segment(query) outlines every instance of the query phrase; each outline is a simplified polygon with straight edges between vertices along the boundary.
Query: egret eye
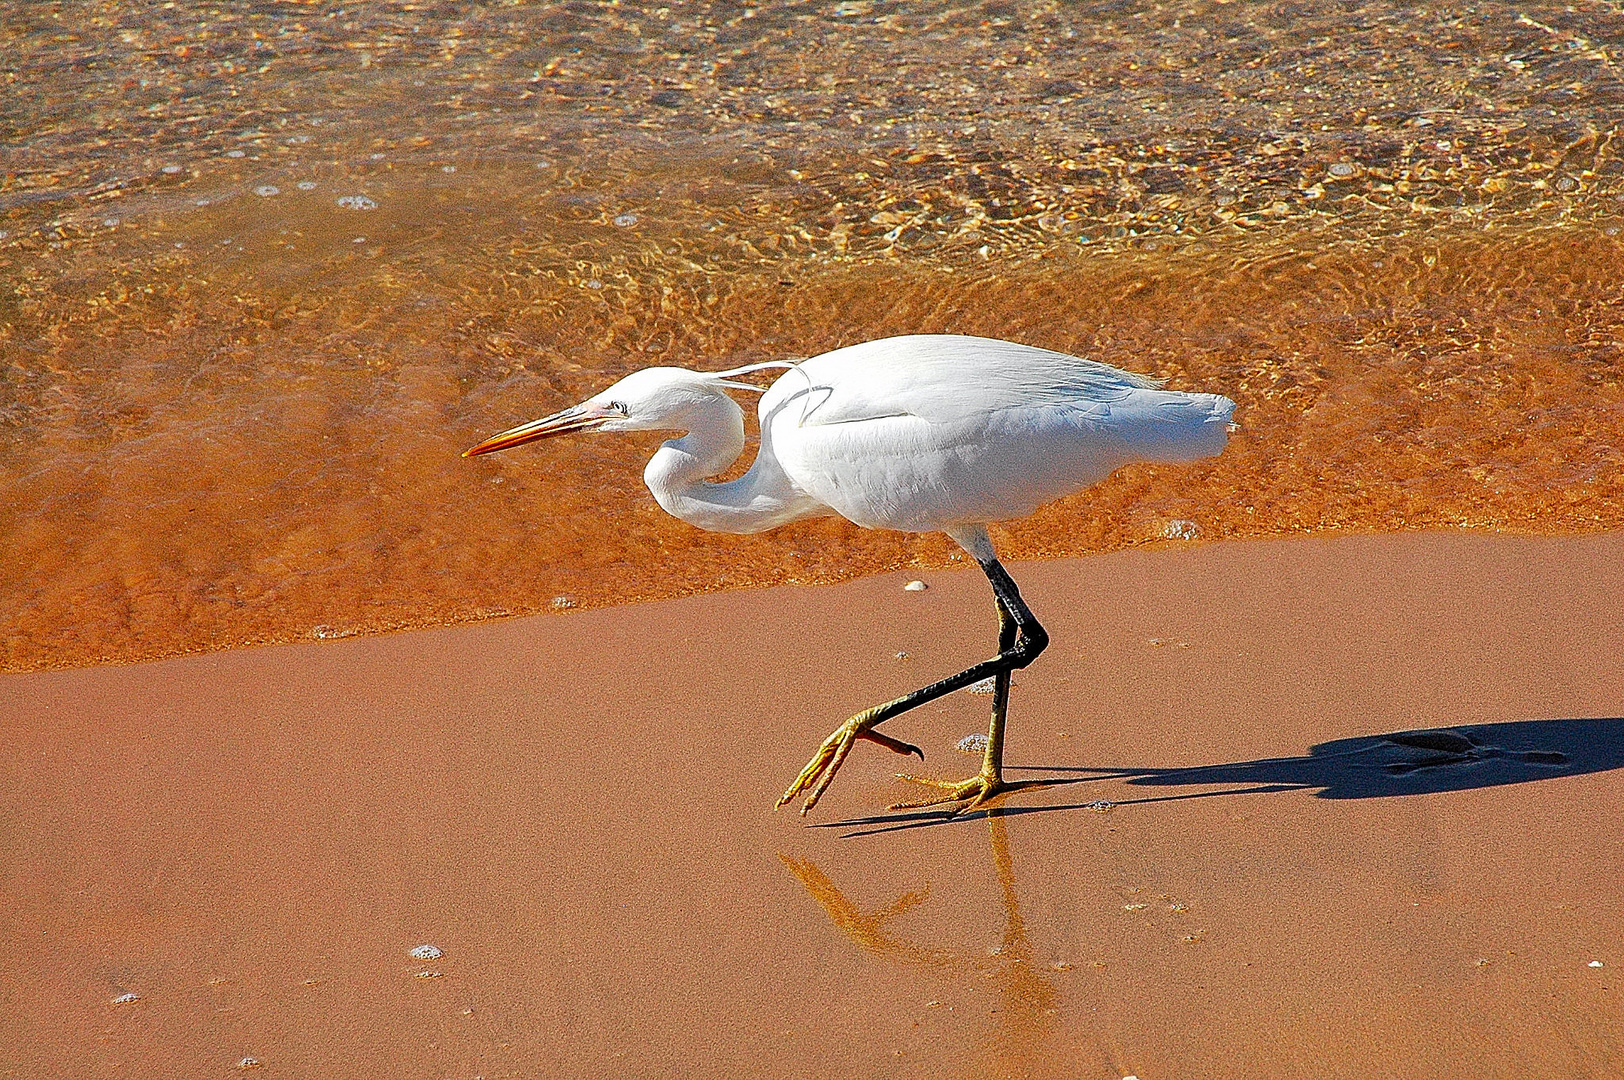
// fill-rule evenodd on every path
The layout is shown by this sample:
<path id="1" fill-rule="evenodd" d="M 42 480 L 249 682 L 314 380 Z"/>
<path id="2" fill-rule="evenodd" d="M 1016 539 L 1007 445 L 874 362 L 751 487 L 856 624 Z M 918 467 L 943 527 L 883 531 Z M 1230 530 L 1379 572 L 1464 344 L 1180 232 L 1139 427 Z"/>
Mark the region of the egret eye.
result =
<path id="1" fill-rule="evenodd" d="M 629 416 L 629 410 L 626 404 L 620 401 L 610 401 L 609 408 L 618 412 L 623 416 Z"/>

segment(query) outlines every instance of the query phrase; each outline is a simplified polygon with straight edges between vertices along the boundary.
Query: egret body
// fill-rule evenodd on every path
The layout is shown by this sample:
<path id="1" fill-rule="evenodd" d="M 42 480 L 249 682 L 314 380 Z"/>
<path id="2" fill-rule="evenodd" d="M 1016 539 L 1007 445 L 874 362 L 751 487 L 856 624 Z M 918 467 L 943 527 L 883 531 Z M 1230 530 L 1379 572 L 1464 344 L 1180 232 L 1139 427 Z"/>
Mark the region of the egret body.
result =
<path id="1" fill-rule="evenodd" d="M 465 452 L 470 457 L 569 432 L 667 430 L 685 433 L 662 444 L 645 469 L 644 480 L 659 505 L 674 516 L 708 531 L 756 533 L 804 518 L 837 515 L 863 527 L 946 532 L 978 562 L 992 584 L 1000 625 L 997 656 L 852 717 L 832 733 L 779 800 L 779 806 L 806 790 L 803 814 L 818 802 L 857 739 L 925 757 L 918 748 L 874 729 L 900 713 L 992 676 L 994 683 L 992 718 L 981 772 L 962 782 L 904 777 L 937 789 L 936 795 L 892 808 L 954 802 L 970 808 L 1014 787 L 1001 776 L 1003 737 L 1011 673 L 1032 663 L 1049 639 L 996 555 L 985 524 L 1024 516 L 1052 500 L 1085 489 L 1131 461 L 1191 461 L 1219 454 L 1225 445 L 1235 403 L 1217 394 L 1164 391 L 1158 381 L 1093 361 L 1007 341 L 952 335 L 913 335 L 865 342 L 794 363 L 774 362 L 712 373 L 660 366 L 637 371 L 579 405 L 500 433 Z M 759 392 L 760 449 L 751 468 L 735 481 L 711 482 L 737 460 L 745 446 L 744 416 L 728 388 Z M 788 368 L 765 390 L 736 378 L 766 368 Z"/>

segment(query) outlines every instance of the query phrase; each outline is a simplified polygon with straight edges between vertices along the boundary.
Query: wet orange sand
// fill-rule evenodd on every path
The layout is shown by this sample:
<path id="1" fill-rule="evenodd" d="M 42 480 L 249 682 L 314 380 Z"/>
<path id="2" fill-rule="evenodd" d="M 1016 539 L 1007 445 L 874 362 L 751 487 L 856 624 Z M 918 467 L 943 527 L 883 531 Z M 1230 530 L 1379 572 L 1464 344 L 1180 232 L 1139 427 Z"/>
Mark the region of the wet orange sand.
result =
<path id="1" fill-rule="evenodd" d="M 928 572 L 929 592 L 903 593 L 897 573 L 829 587 L 748 591 L 364 639 L 242 650 L 134 666 L 6 675 L 0 695 L 0 1076 L 167 1077 L 361 1075 L 413 1078 L 533 1076 L 1242 1077 L 1614 1076 L 1624 1062 L 1616 888 L 1624 863 L 1624 533 L 1556 539 L 1433 534 L 1217 544 L 1013 566 L 1055 644 L 1015 687 L 1009 757 L 1024 775 L 1074 781 L 1009 800 L 1002 815 L 951 822 L 873 813 L 900 793 L 889 754 L 861 747 L 809 824 L 770 804 L 822 735 L 848 712 L 981 657 L 993 633 L 986 588 L 974 572 Z M 890 725 L 924 746 L 937 776 L 974 769 L 951 745 L 983 724 L 987 698 L 963 693 Z"/>

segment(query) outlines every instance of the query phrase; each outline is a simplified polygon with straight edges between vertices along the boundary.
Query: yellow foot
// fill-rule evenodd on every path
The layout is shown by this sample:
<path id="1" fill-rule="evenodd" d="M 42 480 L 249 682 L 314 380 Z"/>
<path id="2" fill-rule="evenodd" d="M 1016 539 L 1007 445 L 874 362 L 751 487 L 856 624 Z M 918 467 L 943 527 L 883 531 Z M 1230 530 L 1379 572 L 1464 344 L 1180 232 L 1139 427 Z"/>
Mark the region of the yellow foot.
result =
<path id="1" fill-rule="evenodd" d="M 916 746 L 873 731 L 867 726 L 864 714 L 858 714 L 844 723 L 826 738 L 808 764 L 774 805 L 780 807 L 810 786 L 811 790 L 800 812 L 803 816 L 815 806 L 841 766 L 855 741 L 862 738 L 902 754 L 916 754 L 923 762 L 925 753 Z"/>
<path id="2" fill-rule="evenodd" d="M 920 800 L 900 802 L 888 806 L 888 810 L 912 809 L 952 803 L 963 803 L 951 812 L 955 815 L 977 808 L 995 797 L 1015 789 L 1016 784 L 1007 784 L 995 775 L 979 774 L 963 781 L 946 781 L 898 773 L 899 779 L 937 789 L 941 794 Z"/>

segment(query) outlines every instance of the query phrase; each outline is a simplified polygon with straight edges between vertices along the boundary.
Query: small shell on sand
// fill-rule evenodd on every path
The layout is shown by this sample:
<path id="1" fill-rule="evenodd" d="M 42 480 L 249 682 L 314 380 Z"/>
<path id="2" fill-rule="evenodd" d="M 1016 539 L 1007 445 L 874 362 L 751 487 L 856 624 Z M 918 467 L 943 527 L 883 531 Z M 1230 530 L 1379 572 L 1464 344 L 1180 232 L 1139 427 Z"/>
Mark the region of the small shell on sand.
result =
<path id="1" fill-rule="evenodd" d="M 924 582 L 920 580 L 911 580 L 903 586 L 904 591 L 913 592 L 922 592 L 928 590 L 929 586 Z"/>
<path id="2" fill-rule="evenodd" d="M 1602 968 L 1604 965 L 1602 961 L 1594 960 L 1588 963 L 1589 968 Z"/>
<path id="3" fill-rule="evenodd" d="M 435 970 L 424 970 L 415 973 L 413 977 L 419 979 L 438 979 L 443 977 L 443 973 Z"/>
<path id="4" fill-rule="evenodd" d="M 112 1004 L 128 1004 L 140 1000 L 139 994 L 132 992 L 124 992 L 112 999 Z"/>
<path id="5" fill-rule="evenodd" d="M 988 743 L 988 738 L 986 734 L 976 733 L 964 737 L 955 745 L 955 749 L 959 752 L 972 755 L 985 753 Z"/>
<path id="6" fill-rule="evenodd" d="M 409 951 L 410 958 L 421 960 L 434 960 L 443 957 L 443 950 L 432 944 L 420 944 Z"/>
<path id="7" fill-rule="evenodd" d="M 257 1069 L 262 1067 L 262 1063 L 259 1059 L 249 1056 L 241 1059 L 237 1062 L 235 1067 L 240 1070 L 248 1070 Z"/>
<path id="8" fill-rule="evenodd" d="M 978 694 L 991 694 L 995 692 L 996 681 L 996 677 L 988 677 L 967 687 L 968 692 Z"/>

